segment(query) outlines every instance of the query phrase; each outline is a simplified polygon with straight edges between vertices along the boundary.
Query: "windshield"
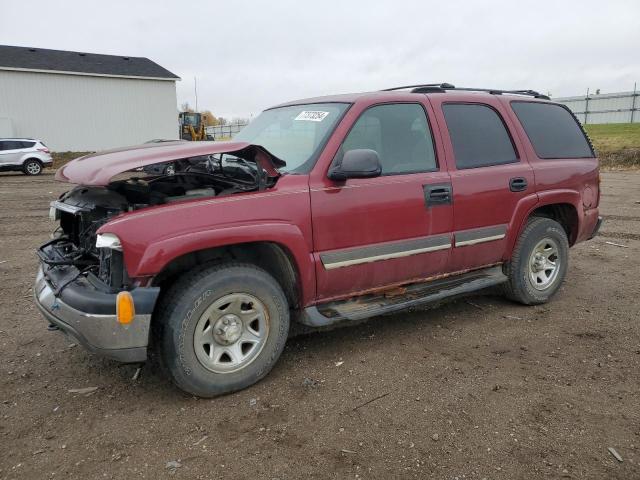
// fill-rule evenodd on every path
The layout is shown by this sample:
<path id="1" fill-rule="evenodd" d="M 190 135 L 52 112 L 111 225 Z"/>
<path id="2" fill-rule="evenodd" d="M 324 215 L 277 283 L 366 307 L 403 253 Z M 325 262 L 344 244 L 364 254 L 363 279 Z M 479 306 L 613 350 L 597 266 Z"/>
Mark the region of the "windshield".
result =
<path id="1" fill-rule="evenodd" d="M 318 155 L 338 121 L 349 105 L 345 103 L 318 103 L 275 108 L 264 111 L 254 120 L 235 136 L 233 140 L 246 142 L 261 146 L 280 159 L 285 161 L 287 165 L 278 170 L 293 173 L 307 173 L 312 167 Z"/>

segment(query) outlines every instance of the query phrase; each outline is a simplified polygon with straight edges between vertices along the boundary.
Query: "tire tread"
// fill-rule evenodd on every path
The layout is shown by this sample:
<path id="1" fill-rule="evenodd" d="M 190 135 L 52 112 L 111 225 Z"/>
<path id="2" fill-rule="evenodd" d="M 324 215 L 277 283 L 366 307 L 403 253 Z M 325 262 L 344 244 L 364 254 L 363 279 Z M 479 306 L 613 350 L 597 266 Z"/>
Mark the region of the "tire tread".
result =
<path id="1" fill-rule="evenodd" d="M 564 275 L 561 275 L 558 285 L 547 295 L 542 295 L 538 297 L 534 297 L 528 293 L 520 275 L 520 270 L 523 266 L 522 262 L 527 260 L 522 257 L 528 253 L 525 251 L 529 239 L 537 229 L 541 228 L 541 225 L 547 225 L 547 229 L 553 229 L 557 231 L 562 243 L 561 248 L 567 252 L 563 268 L 566 273 L 566 265 L 568 261 L 568 241 L 565 231 L 560 224 L 551 218 L 539 216 L 534 216 L 529 218 L 517 241 L 512 254 L 511 259 L 505 270 L 505 272 L 509 279 L 502 287 L 503 294 L 508 298 L 513 301 L 527 305 L 532 305 L 546 303 L 555 293 L 562 283 Z"/>
<path id="2" fill-rule="evenodd" d="M 190 393 L 205 397 L 210 397 L 232 392 L 247 387 L 263 378 L 271 369 L 283 349 L 286 336 L 274 354 L 269 357 L 257 378 L 251 378 L 231 388 L 223 388 L 213 385 L 206 389 L 195 387 L 192 382 L 187 382 L 185 375 L 181 374 L 182 369 L 174 343 L 170 341 L 182 326 L 182 318 L 176 318 L 176 312 L 190 292 L 199 288 L 203 282 L 220 272 L 241 269 L 247 272 L 252 272 L 271 284 L 278 292 L 273 299 L 276 303 L 282 303 L 281 308 L 287 312 L 286 325 L 287 332 L 289 327 L 288 306 L 285 295 L 280 285 L 269 273 L 253 264 L 233 261 L 219 263 L 208 263 L 188 272 L 177 279 L 162 297 L 158 305 L 156 317 L 152 323 L 154 343 L 159 349 L 159 358 L 161 367 L 179 388 Z M 258 356 L 254 362 L 262 360 Z"/>

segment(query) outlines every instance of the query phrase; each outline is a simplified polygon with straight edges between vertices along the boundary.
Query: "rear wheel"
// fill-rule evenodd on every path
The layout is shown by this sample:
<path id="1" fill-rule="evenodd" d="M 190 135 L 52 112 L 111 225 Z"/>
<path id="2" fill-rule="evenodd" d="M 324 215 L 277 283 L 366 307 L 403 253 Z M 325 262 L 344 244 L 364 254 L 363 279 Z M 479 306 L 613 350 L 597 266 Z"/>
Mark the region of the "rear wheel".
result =
<path id="1" fill-rule="evenodd" d="M 23 165 L 23 172 L 27 175 L 39 175 L 42 171 L 43 167 L 41 162 L 36 159 L 28 159 Z"/>
<path id="2" fill-rule="evenodd" d="M 528 305 L 545 303 L 555 294 L 560 287 L 566 274 L 568 263 L 569 246 L 566 232 L 560 224 L 552 219 L 540 217 L 534 217 L 529 220 L 517 242 L 507 272 L 509 279 L 505 286 L 506 295 L 513 300 Z"/>
<path id="3" fill-rule="evenodd" d="M 159 316 L 156 320 L 160 333 L 161 358 L 175 384 L 184 391 L 198 396 L 209 397 L 232 392 L 249 386 L 263 378 L 272 368 L 283 350 L 289 330 L 289 308 L 285 295 L 276 280 L 263 270 L 249 264 L 227 264 L 204 269 L 197 273 L 185 276 L 172 286 L 159 308 Z"/>

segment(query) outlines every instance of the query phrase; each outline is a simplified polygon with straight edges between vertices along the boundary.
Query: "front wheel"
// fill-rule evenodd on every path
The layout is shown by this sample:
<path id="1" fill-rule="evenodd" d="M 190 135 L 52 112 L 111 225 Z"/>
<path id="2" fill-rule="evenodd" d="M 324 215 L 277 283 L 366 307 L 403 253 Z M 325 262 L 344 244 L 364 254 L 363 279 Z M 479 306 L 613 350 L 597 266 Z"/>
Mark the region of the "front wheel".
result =
<path id="1" fill-rule="evenodd" d="M 43 167 L 41 161 L 34 159 L 28 159 L 23 165 L 23 172 L 27 175 L 39 175 L 42 171 Z"/>
<path id="2" fill-rule="evenodd" d="M 511 261 L 507 268 L 508 281 L 505 285 L 506 295 L 511 299 L 527 305 L 546 303 L 559 289 L 565 277 L 568 265 L 569 246 L 566 232 L 560 224 L 552 219 L 540 217 L 533 217 L 527 223 L 516 244 Z"/>
<path id="3" fill-rule="evenodd" d="M 185 392 L 204 397 L 211 397 L 246 388 L 263 378 L 272 368 L 283 350 L 289 331 L 289 307 L 282 289 L 275 279 L 265 271 L 250 264 L 228 264 L 208 268 L 183 277 L 172 286 L 160 305 L 157 326 L 161 330 L 160 337 L 161 358 L 175 384 Z"/>

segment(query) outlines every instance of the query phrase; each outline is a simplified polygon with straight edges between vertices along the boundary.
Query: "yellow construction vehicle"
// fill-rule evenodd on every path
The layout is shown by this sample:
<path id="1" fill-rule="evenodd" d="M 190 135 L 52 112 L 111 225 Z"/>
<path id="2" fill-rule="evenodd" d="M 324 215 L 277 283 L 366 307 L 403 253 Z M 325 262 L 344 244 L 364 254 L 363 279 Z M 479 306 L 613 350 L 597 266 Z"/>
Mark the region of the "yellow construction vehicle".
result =
<path id="1" fill-rule="evenodd" d="M 179 137 L 184 140 L 197 141 L 210 140 L 206 133 L 205 125 L 204 121 L 206 117 L 201 114 L 196 112 L 179 112 Z"/>

